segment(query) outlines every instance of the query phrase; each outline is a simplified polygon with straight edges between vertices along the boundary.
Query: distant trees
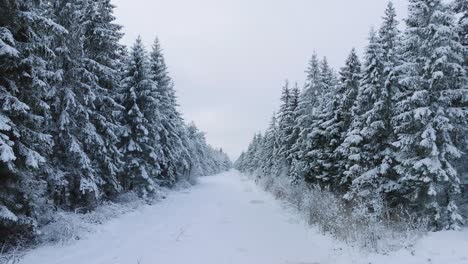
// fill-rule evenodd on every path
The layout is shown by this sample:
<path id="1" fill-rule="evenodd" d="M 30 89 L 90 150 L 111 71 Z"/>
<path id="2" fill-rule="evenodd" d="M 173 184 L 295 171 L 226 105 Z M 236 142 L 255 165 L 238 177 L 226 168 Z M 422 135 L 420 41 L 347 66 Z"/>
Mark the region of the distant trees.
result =
<path id="1" fill-rule="evenodd" d="M 338 78 L 325 61 L 319 63 L 315 53 L 308 67 L 306 84 L 299 98 L 294 119 L 294 129 L 285 138 L 285 117 L 289 116 L 290 108 L 285 107 L 291 95 L 283 88 L 281 108 L 267 131 L 264 136 L 258 135 L 235 164 L 239 170 L 278 180 L 289 176 L 294 184 L 303 182 L 309 186 L 328 190 L 339 196 L 348 204 L 365 208 L 369 214 L 379 218 L 392 216 L 392 209 L 403 208 L 420 216 L 429 217 L 431 229 L 458 229 L 464 221 L 458 209 L 462 180 L 461 174 L 466 174 L 466 159 L 468 118 L 467 105 L 468 92 L 466 66 L 466 1 L 456 1 L 450 4 L 437 0 L 410 0 L 409 13 L 404 34 L 399 31 L 394 7 L 390 2 L 383 18 L 383 23 L 378 32 L 371 30 L 362 66 L 355 51 L 351 52 Z M 258 153 L 265 157 L 257 164 L 250 163 Z M 290 153 L 291 162 L 284 162 L 282 153 Z M 456 17 L 453 10 L 461 15 Z M 465 162 L 459 160 L 463 155 Z"/>
<path id="2" fill-rule="evenodd" d="M 0 243 L 11 241 L 19 235 L 30 236 L 34 234 L 34 228 L 48 221 L 47 213 L 60 209 L 92 210 L 98 203 L 127 191 L 136 191 L 143 197 L 150 197 L 157 186 L 173 186 L 177 181 L 190 180 L 196 176 L 211 174 L 228 169 L 231 164 L 226 154 L 209 146 L 201 132 L 193 125 L 186 125 L 178 110 L 174 86 L 167 69 L 159 42 L 155 41 L 151 54 L 147 54 L 141 40 L 137 40 L 129 53 L 119 42 L 122 36 L 121 26 L 116 24 L 110 0 L 83 1 L 57 0 L 50 1 L 0 0 L 0 144 Z"/>

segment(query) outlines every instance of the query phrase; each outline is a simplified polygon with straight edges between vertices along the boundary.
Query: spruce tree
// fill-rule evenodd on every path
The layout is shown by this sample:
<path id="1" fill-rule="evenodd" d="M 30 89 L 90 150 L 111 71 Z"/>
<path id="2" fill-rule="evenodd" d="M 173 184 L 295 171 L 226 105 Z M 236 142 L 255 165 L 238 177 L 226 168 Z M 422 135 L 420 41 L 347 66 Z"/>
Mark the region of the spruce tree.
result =
<path id="1" fill-rule="evenodd" d="M 464 49 L 464 54 L 463 52 L 465 71 L 468 66 L 468 1 L 466 0 L 455 0 L 454 3 L 454 8 L 455 12 L 459 15 L 458 26 L 457 24 L 457 29 L 461 44 L 463 45 Z"/>
<path id="2" fill-rule="evenodd" d="M 168 71 L 159 41 L 155 39 L 150 56 L 150 69 L 151 77 L 156 87 L 156 91 L 158 98 L 158 105 L 161 123 L 161 128 L 159 134 L 161 149 L 163 155 L 160 166 L 161 168 L 161 177 L 171 185 L 175 182 L 179 173 L 183 173 L 187 163 L 187 151 L 184 144 L 185 138 L 184 127 L 182 118 L 177 109 L 177 103 L 172 81 L 169 76 Z"/>
<path id="3" fill-rule="evenodd" d="M 190 160 L 189 167 L 190 171 L 189 175 L 194 177 L 198 176 L 202 176 L 209 175 L 221 172 L 224 164 L 231 166 L 231 162 L 225 153 L 220 152 L 207 144 L 204 133 L 199 131 L 195 124 L 193 122 L 186 127 L 188 142 L 188 149 Z M 248 159 L 242 159 L 242 164 L 240 161 L 236 162 L 236 166 L 243 171 L 247 171 L 247 165 Z"/>
<path id="4" fill-rule="evenodd" d="M 97 174 L 101 175 L 104 181 L 102 188 L 104 193 L 109 196 L 115 195 L 121 191 L 121 186 L 118 180 L 118 176 L 122 171 L 123 167 L 122 156 L 117 147 L 120 140 L 120 132 L 124 127 L 120 124 L 124 108 L 116 101 L 120 87 L 121 71 L 120 73 L 121 64 L 123 59 L 121 55 L 124 47 L 119 42 L 122 36 L 120 25 L 115 24 L 115 18 L 113 15 L 114 6 L 107 0 L 91 1 L 87 6 L 85 15 L 83 53 L 85 57 L 84 61 L 85 67 L 90 75 L 90 85 L 96 96 L 94 103 L 93 114 L 90 119 L 96 130 L 96 134 L 99 138 L 94 145 L 90 155 Z"/>
<path id="5" fill-rule="evenodd" d="M 94 85 L 95 74 L 86 68 L 87 60 L 84 48 L 84 35 L 89 18 L 85 16 L 89 3 L 84 0 L 75 1 L 67 0 L 52 1 L 52 10 L 51 15 L 55 21 L 64 27 L 68 33 L 63 37 L 54 38 L 54 48 L 58 51 L 53 67 L 61 73 L 61 77 L 53 86 L 51 90 L 53 97 L 51 101 L 53 112 L 53 125 L 49 128 L 55 140 L 52 158 L 56 177 L 51 184 L 55 202 L 62 207 L 76 208 L 78 207 L 88 209 L 96 205 L 102 193 L 100 187 L 104 182 L 93 161 L 93 157 L 96 145 L 101 145 L 103 140 L 93 121 L 98 115 L 95 104 L 98 95 Z"/>
<path id="6" fill-rule="evenodd" d="M 465 74 L 468 74 L 468 0 L 454 0 L 454 11 L 458 14 L 459 18 L 458 23 L 458 33 L 460 40 L 464 50 L 463 54 L 464 60 L 463 64 L 465 70 Z M 463 124 L 457 128 L 458 132 L 457 131 L 458 136 L 457 145 L 459 145 L 462 151 L 463 151 L 462 156 L 457 163 L 457 169 L 461 174 L 462 183 L 466 186 L 468 186 L 468 162 L 465 161 L 468 160 L 468 133 L 465 133 L 465 125 Z M 459 101 L 460 106 L 467 105 L 467 101 Z M 465 191 L 465 200 L 468 196 L 468 191 Z M 468 85 L 468 81 L 465 80 L 465 85 Z"/>
<path id="7" fill-rule="evenodd" d="M 150 72 L 148 58 L 140 36 L 134 44 L 132 48 L 127 62 L 123 81 L 122 104 L 125 108 L 124 124 L 127 126 L 123 139 L 121 151 L 124 155 L 124 159 L 126 166 L 125 170 L 121 177 L 121 182 L 126 190 L 137 190 L 143 198 L 153 192 L 156 184 L 154 180 L 161 172 L 159 165 L 161 156 L 158 127 L 153 126 L 159 121 L 158 104 L 158 100 L 154 82 L 150 79 Z"/>
<path id="8" fill-rule="evenodd" d="M 294 159 L 295 153 L 294 146 L 299 138 L 300 130 L 296 125 L 296 120 L 298 119 L 299 113 L 298 107 L 299 103 L 300 92 L 297 82 L 291 90 L 291 97 L 289 101 L 290 120 L 289 123 L 289 133 L 285 139 L 285 150 L 286 158 L 288 166 L 291 166 L 291 164 Z"/>
<path id="9" fill-rule="evenodd" d="M 460 157 L 460 151 L 454 143 L 456 134 L 454 129 L 459 121 L 467 122 L 468 112 L 456 101 L 465 100 L 468 94 L 465 84 L 465 74 L 463 67 L 462 46 L 458 39 L 455 23 L 455 17 L 446 5 L 439 0 L 411 0 L 404 45 L 405 51 L 405 63 L 398 69 L 401 73 L 400 85 L 404 88 L 400 91 L 400 101 L 397 105 L 398 113 L 393 117 L 398 138 L 395 144 L 398 148 L 396 169 L 400 176 L 400 185 L 410 207 L 431 218 L 431 224 L 436 229 L 458 229 L 462 221 L 456 202 L 460 191 L 460 179 L 454 165 L 455 159 Z"/>
<path id="10" fill-rule="evenodd" d="M 280 108 L 278 114 L 278 131 L 279 135 L 278 148 L 275 153 L 275 169 L 277 175 L 282 175 L 286 173 L 287 167 L 286 157 L 287 153 L 287 137 L 290 135 L 293 121 L 292 116 L 290 109 L 291 90 L 289 86 L 289 82 L 287 80 L 282 88 L 281 103 Z"/>
<path id="11" fill-rule="evenodd" d="M 291 157 L 292 161 L 290 173 L 292 182 L 295 183 L 299 182 L 310 169 L 309 164 L 305 161 L 305 157 L 310 150 L 310 146 L 308 137 L 312 128 L 314 115 L 316 111 L 321 98 L 320 75 L 321 74 L 320 67 L 320 63 L 317 57 L 317 54 L 314 53 L 308 67 L 307 72 L 306 84 L 303 91 L 299 96 L 297 109 L 295 115 L 294 128 L 294 132 L 297 136 L 297 138 L 291 149 Z"/>
<path id="12" fill-rule="evenodd" d="M 326 143 L 323 150 L 323 157 L 324 171 L 320 173 L 323 175 L 322 180 L 324 184 L 334 190 L 338 190 L 343 193 L 349 187 L 350 179 L 344 174 L 345 166 L 344 161 L 347 159 L 341 155 L 337 150 L 344 140 L 346 131 L 352 123 L 353 111 L 353 107 L 357 98 L 361 72 L 361 64 L 354 48 L 352 50 L 346 61 L 345 65 L 340 72 L 340 84 L 336 86 L 336 89 L 333 94 L 329 96 L 330 100 L 328 109 L 325 111 L 329 111 L 333 115 L 319 125 L 325 130 Z"/>
<path id="13" fill-rule="evenodd" d="M 387 169 L 386 178 L 387 183 L 383 188 L 384 194 L 384 198 L 387 204 L 393 207 L 398 206 L 400 193 L 399 192 L 400 186 L 398 183 L 398 175 L 394 172 L 394 167 L 396 163 L 395 158 L 395 147 L 389 143 L 396 141 L 395 130 L 392 123 L 392 117 L 396 109 L 395 105 L 398 100 L 398 92 L 400 88 L 399 83 L 399 73 L 398 68 L 401 64 L 403 58 L 402 53 L 402 39 L 400 30 L 398 28 L 398 23 L 396 12 L 393 3 L 389 2 L 383 18 L 383 23 L 380 28 L 379 33 L 379 41 L 381 45 L 383 53 L 384 68 L 383 72 L 384 78 L 384 89 L 382 95 L 386 95 L 386 99 L 382 97 L 381 107 L 382 113 L 387 113 L 384 117 L 386 132 L 382 144 L 387 144 L 386 161 L 384 164 L 392 163 L 391 168 Z"/>
<path id="14" fill-rule="evenodd" d="M 385 14 L 383 18 L 383 22 L 379 30 L 379 41 L 381 45 L 383 59 L 385 63 L 385 75 L 388 75 L 393 68 L 396 64 L 398 60 L 399 56 L 398 55 L 400 43 L 400 31 L 398 28 L 399 23 L 397 17 L 395 8 L 392 2 L 389 2 L 385 11 Z"/>
<path id="15" fill-rule="evenodd" d="M 50 164 L 46 162 L 52 148 L 53 142 L 51 135 L 44 128 L 49 124 L 51 106 L 48 104 L 50 85 L 59 76 L 50 69 L 49 61 L 53 59 L 55 54 L 51 48 L 49 38 L 45 35 L 56 36 L 66 33 L 64 29 L 46 17 L 47 10 L 45 4 L 40 1 L 0 1 L 0 102 L 1 106 L 0 115 L 0 243 L 11 238 L 11 233 L 15 230 L 11 225 L 25 226 L 29 227 L 34 226 L 38 215 L 46 208 L 47 201 L 45 180 L 49 179 Z M 30 234 L 29 230 L 20 230 L 25 236 Z"/>
<path id="16" fill-rule="evenodd" d="M 366 207 L 376 214 L 382 213 L 377 210 L 380 206 L 372 203 L 378 202 L 389 184 L 389 176 L 393 164 L 392 160 L 389 133 L 392 129 L 388 122 L 391 115 L 391 105 L 387 105 L 391 100 L 390 96 L 385 87 L 385 77 L 384 72 L 385 66 L 384 51 L 376 34 L 372 29 L 369 39 L 369 44 L 366 50 L 362 78 L 356 103 L 353 109 L 353 121 L 348 131 L 347 136 L 339 149 L 343 157 L 348 157 L 346 162 L 344 175 L 349 178 L 351 185 L 345 197 L 348 199 L 355 198 L 364 200 L 369 205 Z"/>
<path id="17" fill-rule="evenodd" d="M 278 128 L 276 114 L 274 113 L 271 120 L 268 128 L 265 133 L 262 159 L 263 163 L 262 170 L 265 175 L 270 175 L 273 173 L 272 168 L 275 163 L 276 159 L 275 153 L 277 152 L 278 146 Z"/>
<path id="18" fill-rule="evenodd" d="M 310 169 L 304 176 L 305 181 L 310 184 L 319 185 L 323 187 L 329 187 L 332 175 L 330 173 L 332 165 L 334 164 L 329 161 L 332 160 L 333 151 L 331 151 L 328 139 L 329 139 L 328 125 L 327 121 L 333 118 L 334 111 L 333 110 L 336 106 L 336 94 L 337 80 L 332 68 L 330 67 L 326 58 L 324 58 L 320 65 L 320 72 L 319 87 L 321 95 L 319 99 L 319 103 L 316 109 L 313 113 L 312 129 L 307 136 L 308 140 L 307 151 L 304 159 Z"/>

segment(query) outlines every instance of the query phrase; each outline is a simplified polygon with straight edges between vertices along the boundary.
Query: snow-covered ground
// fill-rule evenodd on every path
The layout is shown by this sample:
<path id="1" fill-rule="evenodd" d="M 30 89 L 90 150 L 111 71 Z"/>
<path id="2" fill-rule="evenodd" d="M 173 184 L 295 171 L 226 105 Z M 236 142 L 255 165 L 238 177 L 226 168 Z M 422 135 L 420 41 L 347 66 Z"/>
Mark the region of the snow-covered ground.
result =
<path id="1" fill-rule="evenodd" d="M 27 253 L 19 264 L 176 264 L 282 264 L 393 263 L 403 264 L 436 263 L 464 264 L 468 263 L 468 232 L 444 232 L 432 234 L 422 239 L 415 247 L 386 255 L 367 254 L 338 242 L 330 237 L 319 234 L 315 229 L 309 227 L 290 211 L 235 170 L 215 176 L 201 178 L 199 184 L 188 190 L 171 194 L 166 200 L 151 206 L 145 206 L 134 212 L 123 215 L 97 228 L 98 232 L 88 234 L 86 238 L 66 245 L 43 246 Z"/>

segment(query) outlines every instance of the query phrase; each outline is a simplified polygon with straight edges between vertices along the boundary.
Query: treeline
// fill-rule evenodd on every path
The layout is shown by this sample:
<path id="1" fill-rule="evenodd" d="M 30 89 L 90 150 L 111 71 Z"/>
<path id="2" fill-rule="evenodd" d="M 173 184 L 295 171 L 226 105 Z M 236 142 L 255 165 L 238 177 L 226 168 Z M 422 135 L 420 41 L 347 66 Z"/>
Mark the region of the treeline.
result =
<path id="1" fill-rule="evenodd" d="M 239 170 L 275 180 L 288 177 L 292 186 L 303 183 L 309 187 L 330 191 L 350 207 L 366 208 L 366 213 L 380 219 L 397 220 L 402 210 L 428 218 L 431 230 L 458 229 L 464 222 L 460 212 L 461 194 L 468 182 L 468 146 L 467 142 L 468 102 L 467 72 L 468 60 L 468 0 L 457 0 L 449 3 L 439 0 L 409 0 L 409 15 L 404 32 L 400 32 L 394 7 L 390 2 L 386 10 L 382 24 L 378 31 L 371 30 L 362 64 L 354 49 L 337 75 L 325 59 L 319 60 L 314 53 L 307 70 L 307 81 L 302 91 L 296 86 L 291 88 L 287 82 L 282 91 L 281 106 L 265 134 L 256 134 L 247 151 L 242 154 L 235 165 Z"/>
<path id="2" fill-rule="evenodd" d="M 199 175 L 215 174 L 232 166 L 226 154 L 207 145 L 203 134 L 192 124 L 185 124 L 178 110 L 174 86 L 167 69 L 159 42 L 155 41 L 150 52 L 146 52 L 140 38 L 129 51 L 118 42 L 122 39 L 121 26 L 114 22 L 113 7 L 110 0 L 54 0 L 50 1 L 26 0 L 0 0 L 0 242 L 10 242 L 19 235 L 26 237 L 33 235 L 36 227 L 48 222 L 50 213 L 59 209 L 85 212 L 94 208 L 100 201 L 112 199 L 123 192 L 133 191 L 147 199 L 158 186 L 169 187 L 182 180 L 189 180 Z"/>

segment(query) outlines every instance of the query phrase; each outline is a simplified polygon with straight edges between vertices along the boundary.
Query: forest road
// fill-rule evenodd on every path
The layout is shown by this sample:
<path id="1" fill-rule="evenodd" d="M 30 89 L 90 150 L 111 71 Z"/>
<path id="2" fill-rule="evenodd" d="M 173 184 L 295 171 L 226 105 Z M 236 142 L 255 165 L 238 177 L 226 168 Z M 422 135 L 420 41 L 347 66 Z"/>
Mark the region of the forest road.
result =
<path id="1" fill-rule="evenodd" d="M 333 239 L 331 235 L 323 235 L 314 227 L 309 227 L 292 208 L 284 203 L 274 199 L 272 195 L 264 191 L 245 176 L 234 170 L 217 175 L 200 178 L 198 184 L 189 189 L 171 192 L 168 198 L 152 205 L 143 206 L 95 228 L 95 232 L 86 234 L 83 239 L 63 245 L 44 245 L 28 252 L 18 264 L 349 264 L 353 263 L 360 264 L 419 264 L 438 263 L 464 264 L 468 263 L 468 256 L 465 250 L 468 246 L 468 228 L 462 232 L 451 231 L 432 233 L 418 242 L 415 246 L 386 254 L 375 254 L 367 253 Z"/>
<path id="2" fill-rule="evenodd" d="M 319 264 L 335 263 L 334 258 L 336 251 L 340 249 L 333 240 L 319 234 L 315 230 L 308 227 L 301 220 L 272 197 L 234 169 L 218 175 L 200 178 L 199 183 L 192 188 L 173 193 L 164 201 L 121 216 L 97 227 L 97 232 L 87 235 L 84 239 L 64 245 L 43 246 L 31 251 L 21 260 L 20 264 L 228 264 Z"/>

